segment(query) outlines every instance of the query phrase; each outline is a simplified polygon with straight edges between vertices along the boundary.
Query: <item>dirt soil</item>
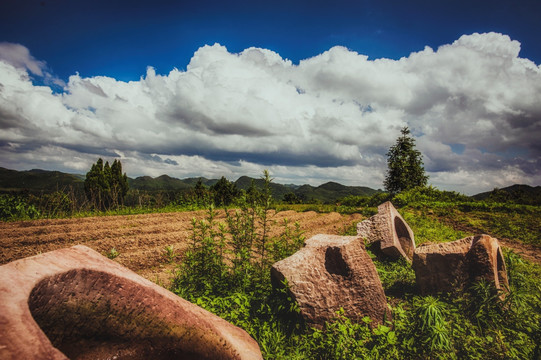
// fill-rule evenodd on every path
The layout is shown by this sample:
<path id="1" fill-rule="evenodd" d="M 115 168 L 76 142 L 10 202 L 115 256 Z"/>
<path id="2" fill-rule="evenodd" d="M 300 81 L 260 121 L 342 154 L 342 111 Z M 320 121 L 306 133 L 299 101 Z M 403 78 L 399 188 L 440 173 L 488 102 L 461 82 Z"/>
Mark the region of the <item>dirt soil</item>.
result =
<path id="1" fill-rule="evenodd" d="M 81 244 L 89 247 L 105 255 L 114 247 L 119 254 L 114 260 L 144 277 L 161 285 L 168 286 L 175 268 L 174 262 L 170 262 L 165 252 L 165 246 L 173 246 L 176 256 L 176 261 L 181 261 L 191 234 L 191 218 L 205 219 L 205 211 L 183 212 L 134 215 L 42 220 L 0 223 L 0 265 L 19 259 L 58 249 Z M 306 238 L 320 233 L 341 234 L 353 224 L 363 220 L 363 216 L 359 214 L 343 215 L 336 213 L 320 214 L 312 211 L 300 213 L 293 211 L 284 211 L 271 214 L 270 218 L 273 224 L 271 236 L 281 234 L 283 230 L 283 221 L 287 218 L 292 226 L 295 221 L 299 222 Z M 223 211 L 215 219 L 219 222 L 225 222 L 225 215 Z"/>

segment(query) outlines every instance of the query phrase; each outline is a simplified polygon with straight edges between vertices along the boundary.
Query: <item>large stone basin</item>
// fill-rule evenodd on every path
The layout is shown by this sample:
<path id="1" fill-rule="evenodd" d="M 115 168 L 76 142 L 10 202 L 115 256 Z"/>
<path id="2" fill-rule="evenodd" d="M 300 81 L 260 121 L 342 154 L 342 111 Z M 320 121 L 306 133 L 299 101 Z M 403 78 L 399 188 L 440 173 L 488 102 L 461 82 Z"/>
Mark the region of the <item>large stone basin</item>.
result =
<path id="1" fill-rule="evenodd" d="M 262 359 L 258 345 L 245 331 L 194 305 L 84 246 L 75 246 L 8 263 L 0 267 L 0 359 L 228 359 Z"/>

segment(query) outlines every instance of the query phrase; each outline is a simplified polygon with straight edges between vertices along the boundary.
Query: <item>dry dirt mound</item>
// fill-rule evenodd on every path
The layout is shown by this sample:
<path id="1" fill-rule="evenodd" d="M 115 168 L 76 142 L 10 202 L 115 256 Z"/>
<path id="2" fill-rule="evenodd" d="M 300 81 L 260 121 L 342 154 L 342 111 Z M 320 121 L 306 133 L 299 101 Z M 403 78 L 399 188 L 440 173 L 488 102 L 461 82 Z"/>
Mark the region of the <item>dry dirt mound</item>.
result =
<path id="1" fill-rule="evenodd" d="M 114 248 L 120 253 L 114 260 L 150 280 L 167 285 L 175 266 L 169 262 L 164 250 L 166 246 L 173 246 L 179 261 L 184 252 L 191 233 L 191 218 L 204 219 L 205 211 L 134 215 L 80 218 L 76 219 L 59 219 L 0 223 L 0 245 L 2 249 L 0 256 L 0 264 L 45 252 L 80 244 L 85 245 L 103 254 Z M 283 228 L 283 221 L 286 217 L 292 225 L 297 220 L 307 238 L 319 233 L 340 234 L 351 225 L 364 219 L 361 214 L 343 215 L 336 213 L 321 214 L 314 212 L 298 213 L 294 211 L 285 211 L 270 214 L 272 225 L 271 235 L 279 235 Z M 223 211 L 216 217 L 218 222 L 224 221 L 225 215 Z"/>

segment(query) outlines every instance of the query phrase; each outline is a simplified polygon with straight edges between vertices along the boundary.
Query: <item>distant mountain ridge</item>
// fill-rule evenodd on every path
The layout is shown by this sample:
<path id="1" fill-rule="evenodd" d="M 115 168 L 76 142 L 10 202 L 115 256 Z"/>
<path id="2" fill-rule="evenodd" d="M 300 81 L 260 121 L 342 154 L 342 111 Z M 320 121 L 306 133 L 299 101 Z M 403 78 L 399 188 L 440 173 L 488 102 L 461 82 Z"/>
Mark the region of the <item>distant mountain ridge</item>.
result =
<path id="1" fill-rule="evenodd" d="M 134 179 L 128 177 L 128 183 L 130 188 L 134 189 L 151 191 L 168 190 L 188 190 L 193 187 L 179 179 L 173 178 L 167 175 L 162 175 L 158 177 L 154 178 L 148 176 L 144 176 L 138 177 Z"/>
<path id="2" fill-rule="evenodd" d="M 4 191 L 28 189 L 34 191 L 42 191 L 49 192 L 63 189 L 71 186 L 77 189 L 82 189 L 84 185 L 84 177 L 76 174 L 70 174 L 57 171 L 50 171 L 38 169 L 34 169 L 26 171 L 20 171 L 12 170 L 0 167 L 0 190 Z"/>
<path id="3" fill-rule="evenodd" d="M 84 175 L 61 173 L 63 172 L 36 169 L 25 171 L 10 170 L 0 167 L 0 191 L 17 191 L 26 190 L 34 192 L 38 191 L 51 192 L 57 190 L 62 190 L 70 186 L 80 189 L 84 187 Z M 382 191 L 372 189 L 368 187 L 352 186 L 347 186 L 334 182 L 329 182 L 316 187 L 309 185 L 280 184 L 272 182 L 271 186 L 273 197 L 278 200 L 282 200 L 285 194 L 292 193 L 304 201 L 334 202 L 341 198 L 351 195 L 360 196 L 369 196 Z M 179 179 L 164 174 L 155 178 L 148 176 L 143 176 L 135 178 L 128 178 L 128 182 L 131 189 L 149 191 L 187 191 L 194 187 L 199 180 L 207 187 L 214 185 L 219 179 L 209 179 L 202 177 Z M 261 188 L 265 182 L 261 179 L 241 176 L 234 182 L 237 188 L 247 190 L 253 181 L 256 187 Z"/>
<path id="4" fill-rule="evenodd" d="M 497 188 L 491 191 L 477 194 L 471 197 L 477 200 L 484 200 L 491 199 L 495 201 L 511 201 L 517 203 L 531 205 L 541 205 L 541 186 L 537 186 L 533 187 L 528 185 L 520 184 L 516 184 L 500 189 Z"/>
<path id="5" fill-rule="evenodd" d="M 19 191 L 27 190 L 33 192 L 52 192 L 58 190 L 65 190 L 71 187 L 76 190 L 82 190 L 84 186 L 84 175 L 37 169 L 22 171 L 12 170 L 0 167 L 0 192 Z M 332 203 L 347 196 L 370 196 L 383 191 L 361 186 L 347 186 L 334 182 L 328 182 L 316 187 L 307 184 L 303 185 L 285 184 L 287 185 L 272 182 L 271 187 L 274 198 L 281 201 L 287 193 L 292 193 L 301 200 L 308 202 L 315 200 L 327 203 Z M 150 191 L 188 191 L 196 185 L 199 180 L 207 187 L 214 185 L 219 180 L 199 177 L 180 179 L 164 175 L 155 178 L 148 176 L 143 176 L 135 178 L 128 178 L 130 189 Z M 515 202 L 524 204 L 541 205 L 541 186 L 533 186 L 517 184 L 507 187 L 477 194 L 470 197 L 479 200 L 485 200 L 489 199 Z M 238 189 L 248 189 L 252 182 L 260 189 L 263 185 L 263 180 L 259 178 L 255 179 L 247 176 L 241 176 L 234 182 Z"/>

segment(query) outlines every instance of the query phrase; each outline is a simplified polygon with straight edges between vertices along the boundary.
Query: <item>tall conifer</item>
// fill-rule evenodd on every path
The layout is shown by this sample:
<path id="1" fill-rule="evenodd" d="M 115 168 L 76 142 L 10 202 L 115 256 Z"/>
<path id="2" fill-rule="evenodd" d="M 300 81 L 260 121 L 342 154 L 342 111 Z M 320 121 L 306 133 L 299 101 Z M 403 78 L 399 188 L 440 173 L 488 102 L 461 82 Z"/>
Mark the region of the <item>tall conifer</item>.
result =
<path id="1" fill-rule="evenodd" d="M 415 147 L 415 140 L 410 135 L 410 131 L 408 127 L 404 127 L 401 131 L 401 136 L 396 139 L 396 144 L 391 147 L 387 153 L 388 161 L 388 169 L 384 184 L 385 190 L 393 194 L 419 186 L 426 186 L 428 179 L 423 166 L 422 155 Z"/>

